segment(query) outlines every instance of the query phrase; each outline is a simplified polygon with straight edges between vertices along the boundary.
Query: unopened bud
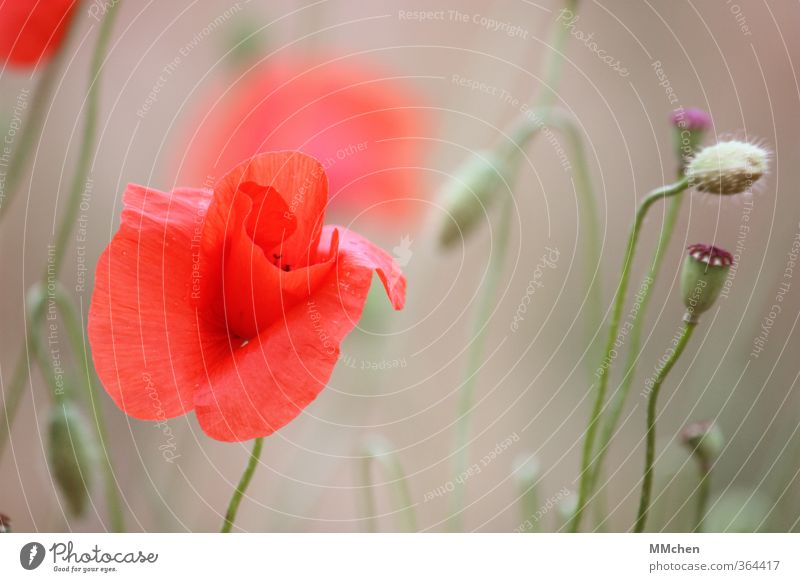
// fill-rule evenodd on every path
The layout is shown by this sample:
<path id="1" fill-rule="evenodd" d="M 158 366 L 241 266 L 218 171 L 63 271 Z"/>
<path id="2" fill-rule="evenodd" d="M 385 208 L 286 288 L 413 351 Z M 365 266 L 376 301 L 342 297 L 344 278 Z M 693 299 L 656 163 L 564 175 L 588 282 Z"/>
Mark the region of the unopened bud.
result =
<path id="1" fill-rule="evenodd" d="M 693 319 L 710 308 L 720 294 L 733 261 L 731 254 L 724 250 L 710 245 L 696 244 L 688 247 L 688 254 L 684 261 L 681 276 L 681 288 L 684 304 L 687 309 L 687 316 Z"/>
<path id="2" fill-rule="evenodd" d="M 439 234 L 440 245 L 445 249 L 471 232 L 498 197 L 498 193 L 503 187 L 505 182 L 517 168 L 517 156 L 496 153 L 491 151 L 477 153 L 459 168 L 445 186 L 440 196 L 447 214 Z"/>
<path id="3" fill-rule="evenodd" d="M 75 516 L 81 516 L 89 503 L 89 490 L 94 456 L 93 447 L 86 421 L 74 405 L 67 403 L 55 406 L 50 414 L 48 430 L 48 461 L 51 472 L 69 508 L 70 513 Z"/>
<path id="4" fill-rule="evenodd" d="M 0 533 L 11 533 L 11 519 L 6 515 L 0 512 Z"/>
<path id="5" fill-rule="evenodd" d="M 711 128 L 711 118 L 706 112 L 698 108 L 681 108 L 674 111 L 671 116 L 670 120 L 675 129 L 674 133 L 678 155 L 681 160 L 682 165 L 687 164 L 699 149 L 705 133 Z"/>
<path id="6" fill-rule="evenodd" d="M 686 174 L 691 186 L 699 191 L 724 195 L 738 194 L 750 190 L 755 182 L 768 171 L 768 154 L 766 150 L 751 143 L 739 141 L 726 141 L 701 149 L 687 165 Z"/>
<path id="7" fill-rule="evenodd" d="M 686 426 L 681 433 L 681 439 L 684 445 L 703 463 L 709 464 L 715 460 L 721 453 L 724 447 L 724 438 L 720 429 L 712 420 L 694 422 Z"/>

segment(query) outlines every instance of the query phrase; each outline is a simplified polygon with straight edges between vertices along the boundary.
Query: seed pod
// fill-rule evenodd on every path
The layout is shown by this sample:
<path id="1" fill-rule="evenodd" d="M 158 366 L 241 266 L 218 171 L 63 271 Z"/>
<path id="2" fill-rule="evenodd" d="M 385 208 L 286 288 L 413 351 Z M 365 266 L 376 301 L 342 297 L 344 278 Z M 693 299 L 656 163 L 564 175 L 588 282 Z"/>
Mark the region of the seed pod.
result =
<path id="1" fill-rule="evenodd" d="M 688 425 L 681 431 L 681 439 L 683 443 L 693 455 L 696 455 L 699 460 L 705 464 L 710 464 L 717 458 L 724 448 L 724 438 L 720 429 L 712 420 L 694 422 Z"/>
<path id="2" fill-rule="evenodd" d="M 510 154 L 487 151 L 476 154 L 459 168 L 445 186 L 440 196 L 447 213 L 439 233 L 439 243 L 442 248 L 448 248 L 458 240 L 469 235 L 489 208 L 496 200 L 500 191 L 518 167 L 518 158 L 514 153 Z"/>
<path id="3" fill-rule="evenodd" d="M 768 168 L 768 154 L 766 150 L 751 143 L 739 141 L 726 141 L 703 149 L 689 162 L 686 172 L 690 185 L 699 191 L 724 195 L 738 194 L 750 190 L 755 182 L 765 174 Z"/>
<path id="4" fill-rule="evenodd" d="M 73 516 L 83 515 L 89 500 L 89 491 L 93 468 L 94 448 L 85 419 L 73 404 L 66 402 L 61 405 L 55 405 L 50 414 L 48 426 L 48 461 L 51 472 Z"/>
<path id="5" fill-rule="evenodd" d="M 696 244 L 687 248 L 689 252 L 684 261 L 681 276 L 681 288 L 684 304 L 687 309 L 687 317 L 693 319 L 710 308 L 720 294 L 733 261 L 732 256 L 725 250 L 710 245 Z"/>

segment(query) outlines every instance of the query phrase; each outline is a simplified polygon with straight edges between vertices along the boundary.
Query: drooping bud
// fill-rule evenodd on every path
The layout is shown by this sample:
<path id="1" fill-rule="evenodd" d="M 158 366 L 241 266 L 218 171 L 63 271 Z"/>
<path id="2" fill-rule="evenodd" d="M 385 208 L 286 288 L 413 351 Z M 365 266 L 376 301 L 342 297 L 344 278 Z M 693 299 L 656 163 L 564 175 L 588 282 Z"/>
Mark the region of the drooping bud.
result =
<path id="1" fill-rule="evenodd" d="M 504 152 L 484 151 L 476 154 L 459 168 L 445 186 L 441 193 L 440 198 L 447 214 L 439 233 L 439 242 L 442 248 L 447 248 L 471 232 L 499 196 L 498 195 L 518 167 L 518 157 L 514 154 L 509 155 Z"/>
<path id="2" fill-rule="evenodd" d="M 720 429 L 712 420 L 694 422 L 686 426 L 681 433 L 681 439 L 683 443 L 689 450 L 702 463 L 707 466 L 711 464 L 719 455 L 722 451 L 724 447 L 724 438 Z"/>
<path id="3" fill-rule="evenodd" d="M 724 195 L 738 194 L 750 190 L 755 182 L 768 171 L 768 151 L 758 146 L 747 142 L 737 141 L 725 141 L 705 148 L 698 152 L 688 164 L 686 172 L 690 185 L 699 191 Z"/>
<path id="4" fill-rule="evenodd" d="M 675 129 L 674 133 L 676 148 L 682 167 L 688 163 L 698 150 L 705 134 L 711 127 L 711 118 L 706 112 L 698 108 L 681 108 L 674 111 L 670 117 L 670 121 Z"/>
<path id="5" fill-rule="evenodd" d="M 731 254 L 724 250 L 710 245 L 695 244 L 688 247 L 688 254 L 684 261 L 681 276 L 681 288 L 684 304 L 687 309 L 687 317 L 693 320 L 711 307 L 721 292 L 733 261 Z"/>
<path id="6" fill-rule="evenodd" d="M 51 472 L 65 500 L 72 515 L 79 516 L 83 514 L 89 501 L 89 492 L 93 469 L 94 449 L 85 419 L 74 405 L 68 402 L 54 406 L 50 414 L 48 426 L 48 461 Z"/>

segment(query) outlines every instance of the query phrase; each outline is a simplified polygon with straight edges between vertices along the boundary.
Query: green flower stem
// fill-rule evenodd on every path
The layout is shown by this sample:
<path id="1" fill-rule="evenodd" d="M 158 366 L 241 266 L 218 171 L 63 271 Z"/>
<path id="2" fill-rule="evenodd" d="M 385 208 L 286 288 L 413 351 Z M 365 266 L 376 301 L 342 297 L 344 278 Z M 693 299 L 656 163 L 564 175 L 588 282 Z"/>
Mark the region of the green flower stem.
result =
<path id="1" fill-rule="evenodd" d="M 262 451 L 264 438 L 260 437 L 254 440 L 254 446 L 248 463 L 243 473 L 231 499 L 225 516 L 225 520 L 221 529 L 221 533 L 229 533 L 234 523 L 238 509 L 244 493 L 249 485 L 257 466 Z"/>
<path id="2" fill-rule="evenodd" d="M 65 50 L 58 50 L 44 69 L 37 80 L 33 93 L 30 110 L 24 121 L 24 128 L 20 135 L 18 144 L 14 150 L 12 159 L 8 169 L 5 186 L 5 198 L 0 205 L 0 223 L 6 214 L 17 191 L 18 185 L 28 166 L 28 159 L 34 144 L 39 136 L 49 104 L 56 84 L 57 76 L 66 54 Z M 73 16 L 68 26 L 62 46 L 68 44 L 80 19 Z"/>
<path id="3" fill-rule="evenodd" d="M 679 194 L 688 188 L 688 179 L 684 178 L 670 185 L 654 190 L 644 198 L 638 207 L 630 233 L 625 253 L 618 287 L 616 291 L 605 350 L 597 372 L 599 376 L 594 404 L 585 435 L 582 457 L 578 504 L 569 529 L 574 532 L 578 531 L 585 508 L 588 504 L 594 461 L 595 441 L 600 418 L 604 407 L 611 363 L 615 351 L 614 346 L 618 339 L 619 327 L 630 278 L 636 245 L 648 209 L 656 202 Z"/>
<path id="4" fill-rule="evenodd" d="M 557 87 L 560 82 L 563 70 L 563 56 L 565 49 L 568 32 L 568 28 L 562 24 L 556 23 L 551 42 L 551 48 L 548 52 L 548 56 L 544 66 L 544 77 L 546 81 L 546 85 L 539 94 L 536 107 L 549 111 L 555 103 L 557 96 Z M 564 9 L 573 13 L 577 11 L 578 0 L 566 0 L 564 3 Z"/>
<path id="5" fill-rule="evenodd" d="M 629 345 L 625 373 L 619 390 L 610 400 L 608 418 L 603 427 L 591 482 L 589 492 L 591 496 L 601 477 L 603 463 L 635 378 L 643 328 L 646 313 L 654 286 L 668 247 L 680 212 L 683 196 L 676 196 L 667 201 L 667 209 L 663 227 L 660 232 L 658 242 L 651 261 L 647 276 L 642 281 L 639 309 L 631 315 L 631 329 L 628 341 Z"/>
<path id="6" fill-rule="evenodd" d="M 698 495 L 695 519 L 694 532 L 702 532 L 704 527 L 704 522 L 710 494 L 711 472 L 710 466 L 704 462 L 699 462 L 699 487 Z"/>
<path id="7" fill-rule="evenodd" d="M 510 231 L 512 204 L 510 199 L 504 202 L 500 222 L 494 230 L 496 234 L 478 307 L 478 315 L 475 320 L 472 343 L 468 355 L 468 368 L 466 378 L 461 388 L 456 426 L 456 444 L 454 453 L 453 474 L 454 483 L 458 483 L 459 477 L 467 470 L 469 461 L 468 450 L 470 426 L 469 422 L 479 370 L 482 363 L 486 337 L 492 312 L 496 302 L 496 292 L 502 272 Z M 465 495 L 465 487 L 463 483 L 455 487 L 452 496 L 452 515 L 449 522 L 452 530 L 457 531 L 461 530 L 461 513 L 464 507 Z"/>
<path id="8" fill-rule="evenodd" d="M 649 396 L 647 414 L 646 455 L 640 502 L 637 518 L 634 529 L 637 533 L 643 532 L 645 527 L 649 509 L 652 490 L 654 461 L 655 456 L 657 408 L 657 401 L 661 386 L 672 368 L 679 358 L 687 345 L 697 324 L 696 320 L 686 317 L 684 321 L 680 336 L 674 349 L 669 358 L 659 370 L 654 380 Z"/>
<path id="9" fill-rule="evenodd" d="M 552 121 L 566 136 L 572 149 L 575 172 L 574 177 L 579 209 L 583 217 L 583 232 L 586 236 L 586 241 L 583 245 L 585 252 L 588 304 L 586 331 L 590 345 L 595 332 L 601 325 L 603 302 L 599 267 L 601 260 L 600 254 L 601 242 L 597 205 L 583 143 L 579 129 L 573 119 L 562 112 L 553 112 Z"/>
<path id="10" fill-rule="evenodd" d="M 495 290 L 502 266 L 510 223 L 511 205 L 509 201 L 503 211 L 503 218 L 498 229 L 498 237 L 495 251 L 490 259 L 489 271 L 481 300 L 480 315 L 476 320 L 475 331 L 469 357 L 469 365 L 467 377 L 461 389 L 459 412 L 456 429 L 456 446 L 454 464 L 454 473 L 456 478 L 466 469 L 468 462 L 469 413 L 471 409 L 477 374 L 481 359 L 488 321 L 495 298 Z M 569 31 L 565 26 L 556 24 L 553 32 L 550 50 L 544 66 L 545 85 L 538 93 L 535 108 L 544 111 L 544 116 L 536 128 L 522 130 L 530 133 L 526 139 L 522 140 L 512 132 L 511 146 L 515 149 L 511 156 L 518 155 L 520 149 L 548 120 L 557 96 L 557 87 L 560 81 L 563 67 L 563 55 Z M 461 514 L 464 505 L 465 493 L 463 484 L 453 492 L 453 512 L 449 523 L 451 529 L 458 530 L 461 525 Z M 578 0 L 565 0 L 565 9 L 574 12 L 577 8 Z M 528 115 L 521 114 L 516 125 L 522 127 L 529 122 Z"/>
<path id="11" fill-rule="evenodd" d="M 400 510 L 401 522 L 404 530 L 408 532 L 416 532 L 418 529 L 415 511 L 407 481 L 404 472 L 397 456 L 383 439 L 374 438 L 367 441 L 364 448 L 364 454 L 361 466 L 361 474 L 362 488 L 364 492 L 364 512 L 367 522 L 368 531 L 375 534 L 378 530 L 377 525 L 376 508 L 371 473 L 373 461 L 379 463 L 386 474 L 390 476 L 396 503 Z"/>
<path id="12" fill-rule="evenodd" d="M 57 307 L 65 318 L 67 331 L 73 348 L 80 357 L 81 374 L 85 379 L 97 437 L 103 452 L 104 480 L 112 531 L 117 532 L 124 532 L 125 528 L 121 497 L 117 484 L 112 459 L 107 445 L 108 441 L 108 433 L 101 402 L 100 383 L 94 372 L 83 334 L 80 319 L 70 298 L 60 284 L 55 286 L 55 299 Z"/>
<path id="13" fill-rule="evenodd" d="M 52 256 L 47 259 L 51 262 L 45 270 L 42 278 L 46 287 L 49 278 L 56 280 L 61 267 L 64 254 L 76 221 L 76 216 L 80 206 L 81 193 L 87 178 L 96 140 L 96 131 L 98 112 L 101 69 L 110 39 L 113 26 L 121 2 L 110 3 L 105 14 L 92 57 L 87 98 L 84 129 L 81 141 L 80 152 L 67 203 L 67 209 L 59 225 L 55 240 L 55 248 Z M 10 437 L 11 427 L 17 412 L 26 380 L 30 375 L 28 356 L 28 349 L 21 351 L 7 393 L 3 393 L 5 405 L 0 417 L 0 458 Z M 39 322 L 27 321 L 29 329 Z"/>

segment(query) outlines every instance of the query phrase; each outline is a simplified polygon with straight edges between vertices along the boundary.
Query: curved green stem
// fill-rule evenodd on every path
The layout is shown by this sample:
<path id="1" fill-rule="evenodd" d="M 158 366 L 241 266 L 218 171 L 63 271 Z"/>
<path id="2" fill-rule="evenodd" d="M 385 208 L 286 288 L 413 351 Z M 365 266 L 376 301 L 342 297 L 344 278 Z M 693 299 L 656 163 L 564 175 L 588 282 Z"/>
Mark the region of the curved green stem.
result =
<path id="1" fill-rule="evenodd" d="M 649 510 L 652 491 L 656 438 L 657 401 L 661 386 L 672 368 L 683 352 L 697 324 L 696 320 L 685 317 L 681 333 L 675 346 L 670 356 L 664 364 L 658 371 L 649 395 L 647 414 L 646 455 L 639 509 L 634 529 L 635 532 L 640 533 L 644 531 Z"/>
<path id="2" fill-rule="evenodd" d="M 479 370 L 482 363 L 486 336 L 489 328 L 489 323 L 496 299 L 496 291 L 502 271 L 510 230 L 512 204 L 510 198 L 504 204 L 500 221 L 495 230 L 496 236 L 490 257 L 486 278 L 483 288 L 468 357 L 468 368 L 466 378 L 461 388 L 456 426 L 456 442 L 454 455 L 453 474 L 454 483 L 458 482 L 459 476 L 468 469 L 468 458 L 469 422 Z M 464 507 L 465 493 L 465 486 L 462 482 L 453 492 L 452 514 L 449 526 L 455 531 L 461 530 L 461 513 Z"/>
<path id="3" fill-rule="evenodd" d="M 604 425 L 599 442 L 595 468 L 592 474 L 589 494 L 593 492 L 600 479 L 604 460 L 609 448 L 636 375 L 636 369 L 640 355 L 639 351 L 646 313 L 654 286 L 672 236 L 683 199 L 683 196 L 676 196 L 667 201 L 667 208 L 663 226 L 647 274 L 640 285 L 639 308 L 630 314 L 629 318 L 631 326 L 628 342 L 628 351 L 625 372 L 620 388 L 610 400 L 608 418 Z"/>
<path id="4" fill-rule="evenodd" d="M 233 525 L 244 493 L 249 485 L 257 466 L 262 451 L 264 438 L 260 437 L 254 440 L 254 446 L 250 458 L 231 499 L 225 516 L 225 520 L 221 529 L 221 533 L 229 533 Z"/>
<path id="5" fill-rule="evenodd" d="M 699 465 L 699 487 L 695 519 L 694 532 L 703 532 L 705 517 L 707 510 L 708 502 L 710 494 L 711 473 L 710 468 L 706 463 L 702 462 Z"/>
<path id="6" fill-rule="evenodd" d="M 67 332 L 74 350 L 81 360 L 80 365 L 87 389 L 97 437 L 103 452 L 104 480 L 112 531 L 117 532 L 125 531 L 124 519 L 121 498 L 116 479 L 112 460 L 108 447 L 108 433 L 101 402 L 101 393 L 99 389 L 99 380 L 95 375 L 83 334 L 80 319 L 71 300 L 60 284 L 55 286 L 55 300 L 60 312 L 65 316 Z"/>
<path id="7" fill-rule="evenodd" d="M 101 71 L 116 16 L 121 2 L 114 2 L 109 5 L 104 17 L 92 57 L 85 117 L 85 123 L 80 146 L 80 152 L 67 203 L 67 209 L 60 223 L 57 231 L 52 255 L 48 256 L 48 265 L 45 269 L 43 277 L 45 287 L 51 277 L 54 282 L 58 275 L 69 238 L 73 230 L 80 204 L 81 193 L 87 178 L 91 161 L 91 155 L 95 145 Z M 24 349 L 19 356 L 8 392 L 3 394 L 5 403 L 3 412 L 0 416 L 0 458 L 10 437 L 11 427 L 17 412 L 25 382 L 29 375 L 28 350 Z M 27 326 L 35 326 L 37 322 L 29 321 Z"/>
<path id="8" fill-rule="evenodd" d="M 586 254 L 585 261 L 587 293 L 588 297 L 588 316 L 586 322 L 586 331 L 590 344 L 595 332 L 601 324 L 602 315 L 602 291 L 599 273 L 601 241 L 597 205 L 583 143 L 580 132 L 575 122 L 570 116 L 556 111 L 552 117 L 553 122 L 563 132 L 570 144 L 573 154 L 575 187 L 578 198 L 578 206 L 583 218 L 583 232 L 586 236 L 586 241 L 583 245 Z"/>
<path id="9" fill-rule="evenodd" d="M 374 438 L 367 441 L 364 448 L 364 456 L 362 460 L 361 472 L 362 488 L 364 492 L 364 512 L 367 522 L 368 531 L 375 534 L 378 530 L 377 525 L 376 508 L 371 475 L 372 461 L 379 462 L 385 473 L 391 477 L 397 505 L 400 509 L 400 513 L 405 531 L 410 532 L 416 532 L 418 528 L 415 511 L 407 481 L 404 472 L 397 456 L 383 439 Z"/>
<path id="10" fill-rule="evenodd" d="M 577 532 L 585 509 L 588 504 L 594 460 L 595 441 L 600 418 L 605 402 L 611 364 L 616 352 L 615 346 L 618 341 L 619 327 L 630 277 L 636 246 L 643 222 L 650 207 L 656 202 L 681 193 L 688 187 L 688 180 L 685 178 L 670 185 L 654 190 L 644 198 L 638 207 L 628 240 L 618 287 L 616 291 L 603 358 L 595 374 L 598 378 L 595 398 L 589 422 L 586 430 L 582 455 L 578 505 L 572 520 L 570 531 Z"/>

